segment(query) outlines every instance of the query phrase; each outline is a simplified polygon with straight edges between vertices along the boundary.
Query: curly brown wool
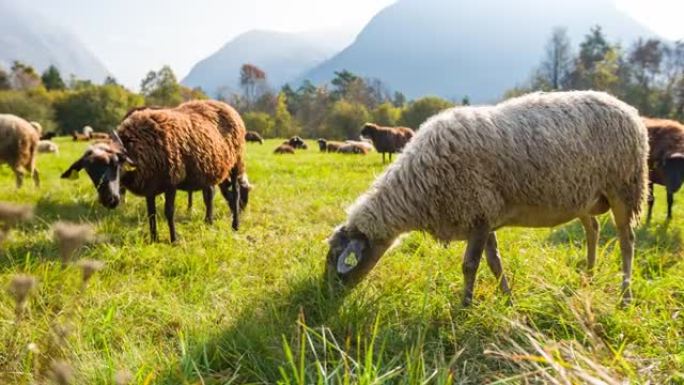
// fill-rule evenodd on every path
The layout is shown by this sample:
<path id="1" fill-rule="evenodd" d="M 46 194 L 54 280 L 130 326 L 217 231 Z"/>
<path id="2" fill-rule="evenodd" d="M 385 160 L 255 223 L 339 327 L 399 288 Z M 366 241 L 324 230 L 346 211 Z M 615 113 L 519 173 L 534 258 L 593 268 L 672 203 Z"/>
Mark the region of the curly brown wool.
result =
<path id="1" fill-rule="evenodd" d="M 112 209 L 118 206 L 126 190 L 146 198 L 149 225 L 153 241 L 157 240 L 155 197 L 163 193 L 165 197 L 165 215 L 167 219 L 172 243 L 176 240 L 174 217 L 174 203 L 177 190 L 192 191 L 202 190 L 206 208 L 205 220 L 210 224 L 213 220 L 213 206 L 214 186 L 218 185 L 232 212 L 234 231 L 239 228 L 239 211 L 246 205 L 250 188 L 245 170 L 245 126 L 239 114 L 231 107 L 224 103 L 216 101 L 191 101 L 171 109 L 151 108 L 137 108 L 128 113 L 110 141 L 103 141 L 90 146 L 83 156 L 62 174 L 62 178 L 71 178 L 82 169 L 86 169 L 98 192 L 100 202 L 105 206 Z"/>

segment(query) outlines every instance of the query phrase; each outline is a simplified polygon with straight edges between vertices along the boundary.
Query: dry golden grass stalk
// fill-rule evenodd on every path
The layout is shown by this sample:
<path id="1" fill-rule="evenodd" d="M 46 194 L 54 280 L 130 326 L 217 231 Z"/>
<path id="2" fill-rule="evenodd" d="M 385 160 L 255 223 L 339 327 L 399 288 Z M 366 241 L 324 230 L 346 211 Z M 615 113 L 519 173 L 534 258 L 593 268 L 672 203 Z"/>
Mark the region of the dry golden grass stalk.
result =
<path id="1" fill-rule="evenodd" d="M 18 205 L 10 203 L 4 202 L 0 202 L 0 220 L 5 226 L 10 227 L 16 226 L 19 223 L 31 219 L 33 215 L 33 207 L 25 205 Z"/>
<path id="2" fill-rule="evenodd" d="M 20 274 L 14 276 L 9 285 L 8 291 L 13 297 L 15 301 L 15 312 L 18 318 L 20 318 L 26 306 L 28 299 L 30 293 L 36 285 L 36 280 L 33 276 Z"/>
<path id="3" fill-rule="evenodd" d="M 105 264 L 103 261 L 95 260 L 89 260 L 86 259 L 79 261 L 78 265 L 82 271 L 82 281 L 84 285 L 88 282 L 93 275 L 104 268 Z"/>
<path id="4" fill-rule="evenodd" d="M 59 385 L 70 385 L 74 383 L 74 376 L 72 367 L 64 361 L 54 361 L 51 366 L 51 377 L 54 382 Z"/>
<path id="5" fill-rule="evenodd" d="M 52 227 L 55 240 L 59 246 L 61 256 L 63 264 L 69 263 L 72 259 L 76 251 L 85 244 L 94 240 L 95 236 L 95 232 L 90 224 L 78 224 L 60 221 L 55 223 Z"/>
<path id="6" fill-rule="evenodd" d="M 115 373 L 114 378 L 114 383 L 117 385 L 128 385 L 132 383 L 133 379 L 133 374 L 129 372 L 130 371 L 123 369 L 125 370 L 120 370 Z"/>

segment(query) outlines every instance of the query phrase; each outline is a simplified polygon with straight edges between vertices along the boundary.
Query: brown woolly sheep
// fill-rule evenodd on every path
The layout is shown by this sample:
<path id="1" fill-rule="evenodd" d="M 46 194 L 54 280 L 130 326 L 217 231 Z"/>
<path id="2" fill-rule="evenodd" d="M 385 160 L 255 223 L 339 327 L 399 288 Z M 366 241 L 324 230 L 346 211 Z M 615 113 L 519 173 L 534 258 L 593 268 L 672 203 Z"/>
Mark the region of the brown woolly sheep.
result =
<path id="1" fill-rule="evenodd" d="M 367 154 L 367 150 L 363 147 L 355 144 L 345 144 L 341 146 L 340 146 L 337 151 L 338 153 L 351 154 L 356 154 L 365 155 Z"/>
<path id="2" fill-rule="evenodd" d="M 389 153 L 389 161 L 392 162 L 392 154 L 400 152 L 411 139 L 414 135 L 414 131 L 406 127 L 382 127 L 372 123 L 366 123 L 359 134 L 365 138 L 369 138 L 378 152 L 382 154 L 383 162 L 385 164 L 385 153 Z"/>
<path id="3" fill-rule="evenodd" d="M 344 145 L 345 145 L 345 143 L 337 141 L 329 141 L 321 138 L 316 142 L 318 142 L 320 151 L 323 152 L 337 152 L 340 147 Z"/>
<path id="4" fill-rule="evenodd" d="M 35 165 L 38 145 L 40 135 L 37 130 L 27 121 L 17 116 L 9 114 L 0 114 L 0 164 L 5 163 L 9 165 L 14 173 L 16 178 L 16 188 L 22 187 L 24 177 L 27 172 L 31 175 L 37 188 L 40 184 L 39 173 Z"/>
<path id="5" fill-rule="evenodd" d="M 263 145 L 264 141 L 262 137 L 258 132 L 254 131 L 247 131 L 245 135 L 245 138 L 247 142 L 257 142 Z"/>
<path id="6" fill-rule="evenodd" d="M 649 157 L 649 188 L 648 201 L 647 224 L 650 220 L 655 199 L 653 192 L 654 184 L 666 186 L 667 196 L 667 217 L 669 221 L 672 217 L 673 196 L 680 188 L 684 180 L 684 126 L 675 120 L 642 118 L 648 130 L 650 150 Z"/>
<path id="7" fill-rule="evenodd" d="M 90 140 L 109 140 L 110 138 L 109 134 L 101 132 L 93 132 L 89 137 Z"/>
<path id="8" fill-rule="evenodd" d="M 274 151 L 275 154 L 295 154 L 295 152 L 294 148 L 285 142 L 284 143 L 278 146 Z"/>
<path id="9" fill-rule="evenodd" d="M 72 137 L 73 141 L 90 141 L 90 136 L 79 133 L 75 131 L 72 132 Z"/>
<path id="10" fill-rule="evenodd" d="M 165 215 L 168 222 L 171 241 L 175 242 L 174 203 L 177 190 L 189 191 L 202 190 L 209 219 L 213 210 L 213 186 L 218 184 L 233 214 L 232 226 L 235 231 L 239 226 L 239 212 L 243 199 L 240 195 L 246 192 L 240 181 L 246 181 L 244 157 L 245 141 L 245 127 L 240 115 L 230 106 L 222 102 L 206 100 L 186 102 L 175 108 L 167 109 L 138 109 L 128 114 L 113 134 L 115 141 L 112 145 L 101 144 L 96 148 L 91 148 L 63 174 L 62 178 L 69 178 L 84 167 L 98 190 L 99 200 L 105 207 L 112 208 L 118 206 L 120 199 L 119 184 L 137 195 L 146 197 L 147 210 L 152 241 L 158 241 L 155 201 L 156 196 L 163 193 L 165 197 Z"/>

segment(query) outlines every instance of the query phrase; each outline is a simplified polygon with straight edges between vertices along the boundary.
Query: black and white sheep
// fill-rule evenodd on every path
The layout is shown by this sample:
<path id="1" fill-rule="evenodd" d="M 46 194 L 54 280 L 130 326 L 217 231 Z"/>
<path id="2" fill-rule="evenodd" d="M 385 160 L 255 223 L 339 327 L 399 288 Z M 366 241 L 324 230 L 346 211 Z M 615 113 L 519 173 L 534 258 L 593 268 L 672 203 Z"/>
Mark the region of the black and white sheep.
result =
<path id="1" fill-rule="evenodd" d="M 453 108 L 430 118 L 406 147 L 398 161 L 391 165 L 349 209 L 346 222 L 335 230 L 330 239 L 327 260 L 327 275 L 352 285 L 364 277 L 400 234 L 413 230 L 426 231 L 441 241 L 468 240 L 462 268 L 465 280 L 464 305 L 472 301 L 476 273 L 483 253 L 503 292 L 509 292 L 497 246 L 495 231 L 506 226 L 533 227 L 551 227 L 579 218 L 586 231 L 588 267 L 591 272 L 595 262 L 599 225 L 595 216 L 611 210 L 615 220 L 622 253 L 622 291 L 625 301 L 629 300 L 634 242 L 633 228 L 638 220 L 642 201 L 646 194 L 648 145 L 647 129 L 634 108 L 605 93 L 586 91 L 572 92 L 536 93 L 509 100 L 495 106 Z"/>

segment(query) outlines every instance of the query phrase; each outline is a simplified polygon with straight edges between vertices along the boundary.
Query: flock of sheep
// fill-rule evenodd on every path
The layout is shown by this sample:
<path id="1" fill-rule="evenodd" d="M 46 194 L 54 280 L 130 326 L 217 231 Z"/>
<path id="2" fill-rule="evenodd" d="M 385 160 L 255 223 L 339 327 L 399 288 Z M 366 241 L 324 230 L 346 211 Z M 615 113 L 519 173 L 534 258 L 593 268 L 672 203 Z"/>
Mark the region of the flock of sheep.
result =
<path id="1" fill-rule="evenodd" d="M 636 109 L 605 93 L 590 91 L 533 93 L 492 106 L 450 108 L 428 119 L 416 133 L 406 127 L 387 128 L 368 123 L 361 130 L 361 141 L 338 142 L 318 139 L 320 151 L 366 154 L 372 148 L 383 154 L 402 153 L 398 160 L 390 165 L 349 209 L 346 221 L 332 232 L 326 262 L 326 277 L 352 286 L 364 277 L 401 234 L 414 230 L 426 231 L 440 241 L 467 240 L 462 268 L 465 280 L 463 304 L 471 304 L 477 270 L 483 253 L 489 267 L 498 280 L 502 293 L 510 293 L 497 245 L 496 230 L 505 227 L 551 227 L 579 218 L 586 232 L 588 269 L 594 269 L 600 225 L 595 216 L 612 211 L 622 254 L 622 299 L 629 302 L 635 238 L 633 230 L 640 216 L 642 200 L 648 195 L 648 220 L 651 216 L 654 183 L 667 186 L 668 219 L 671 215 L 672 197 L 684 180 L 684 126 L 674 121 L 641 118 Z M 240 212 L 246 207 L 250 190 L 245 161 L 246 141 L 264 142 L 259 133 L 247 132 L 239 113 L 225 103 L 214 101 L 191 101 L 171 109 L 139 108 L 129 112 L 115 131 L 90 146 L 61 176 L 70 179 L 85 169 L 98 193 L 100 203 L 109 208 L 117 208 L 126 190 L 146 198 L 151 238 L 157 240 L 155 196 L 165 195 L 164 213 L 168 223 L 171 241 L 175 241 L 174 202 L 177 191 L 203 191 L 207 222 L 213 222 L 213 198 L 217 184 L 232 213 L 232 228 L 238 230 Z M 0 161 L 11 165 L 19 188 L 26 173 L 39 183 L 35 161 L 40 135 L 38 127 L 12 115 L 0 115 Z M 297 135 L 277 146 L 275 153 L 293 153 L 308 146 Z M 94 132 L 82 136 L 94 140 Z"/>

